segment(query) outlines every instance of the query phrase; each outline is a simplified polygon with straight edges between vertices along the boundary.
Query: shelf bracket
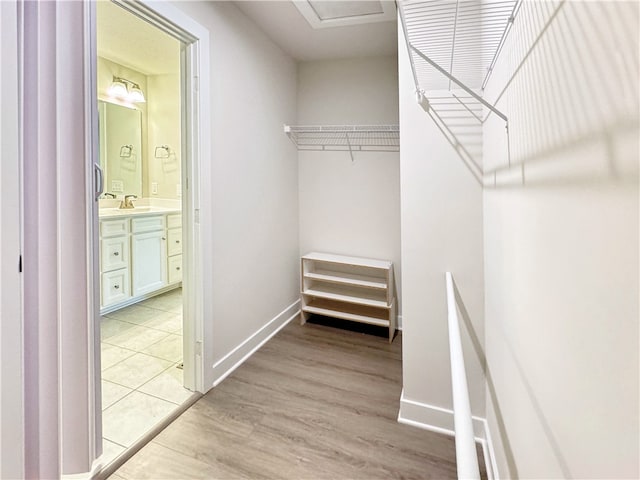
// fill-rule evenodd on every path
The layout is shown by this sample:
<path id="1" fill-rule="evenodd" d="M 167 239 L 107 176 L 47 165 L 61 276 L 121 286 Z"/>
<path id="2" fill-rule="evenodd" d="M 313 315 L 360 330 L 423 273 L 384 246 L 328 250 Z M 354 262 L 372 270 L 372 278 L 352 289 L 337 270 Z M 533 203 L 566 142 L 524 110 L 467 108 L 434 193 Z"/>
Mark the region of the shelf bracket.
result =
<path id="1" fill-rule="evenodd" d="M 352 146 L 350 141 L 348 132 L 345 132 L 345 135 L 348 146 L 351 159 L 352 163 L 354 162 L 354 158 Z"/>
<path id="2" fill-rule="evenodd" d="M 409 45 L 410 49 L 441 73 L 467 93 L 502 119 L 506 122 L 508 121 L 507 117 L 490 103 L 486 101 L 483 97 L 472 90 L 454 76 L 448 72 L 434 61 L 425 55 L 418 49 L 414 47 L 410 42 Z"/>

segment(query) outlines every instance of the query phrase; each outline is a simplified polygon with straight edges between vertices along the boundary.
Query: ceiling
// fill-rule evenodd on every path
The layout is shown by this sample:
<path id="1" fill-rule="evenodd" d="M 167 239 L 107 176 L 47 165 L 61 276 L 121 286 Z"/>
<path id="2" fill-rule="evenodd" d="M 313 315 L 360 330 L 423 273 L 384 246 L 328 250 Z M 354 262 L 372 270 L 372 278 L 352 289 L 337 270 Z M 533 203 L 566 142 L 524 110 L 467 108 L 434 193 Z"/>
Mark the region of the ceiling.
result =
<path id="1" fill-rule="evenodd" d="M 334 20 L 313 27 L 292 0 L 266 1 L 241 1 L 234 2 L 254 23 L 286 53 L 298 61 L 305 61 L 389 55 L 397 53 L 397 27 L 394 14 L 381 19 L 373 15 Z M 98 55 L 102 57 L 147 75 L 175 73 L 179 71 L 179 41 L 168 35 L 113 3 L 106 1 L 97 1 L 97 39 Z M 326 0 L 313 2 L 317 10 L 324 3 L 331 4 L 328 12 L 340 11 L 340 4 L 347 13 L 359 4 L 382 4 L 385 10 L 395 12 L 395 2 L 387 0 L 380 2 L 365 1 L 361 2 Z"/>
<path id="2" fill-rule="evenodd" d="M 97 55 L 146 75 L 154 75 L 178 73 L 180 67 L 179 62 L 180 42 L 153 26 L 111 2 L 103 1 L 97 1 Z"/>
<path id="3" fill-rule="evenodd" d="M 397 54 L 397 25 L 393 14 L 393 20 L 379 21 L 372 23 L 359 23 L 346 26 L 339 26 L 324 28 L 313 28 L 291 0 L 279 1 L 255 1 L 234 1 L 238 8 L 257 24 L 267 36 L 271 38 L 282 50 L 297 60 L 305 61 L 389 55 Z M 349 1 L 339 2 L 326 0 L 335 6 L 342 3 L 347 7 L 357 2 Z M 386 8 L 390 6 L 395 10 L 395 1 L 382 1 Z M 365 21 L 361 16 L 359 22 Z M 348 22 L 340 21 L 343 25 Z"/>

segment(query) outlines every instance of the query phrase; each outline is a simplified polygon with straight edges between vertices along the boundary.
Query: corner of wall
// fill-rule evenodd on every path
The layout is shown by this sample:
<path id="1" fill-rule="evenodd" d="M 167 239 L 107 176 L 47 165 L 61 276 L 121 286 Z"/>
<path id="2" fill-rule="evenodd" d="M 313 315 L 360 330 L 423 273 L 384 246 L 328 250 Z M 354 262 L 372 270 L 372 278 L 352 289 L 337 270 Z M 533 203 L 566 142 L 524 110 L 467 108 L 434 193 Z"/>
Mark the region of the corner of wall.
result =
<path id="1" fill-rule="evenodd" d="M 287 307 L 281 312 L 248 337 L 241 343 L 225 355 L 213 365 L 213 375 L 215 379 L 212 385 L 214 387 L 218 385 L 249 358 L 254 353 L 283 328 L 300 313 L 300 300 L 297 300 Z"/>
<path id="2" fill-rule="evenodd" d="M 454 411 L 436 406 L 430 405 L 407 398 L 403 389 L 400 400 L 400 406 L 397 422 L 448 436 L 455 436 L 454 427 Z M 472 419 L 475 436 L 475 442 L 481 444 L 483 451 L 483 455 L 488 479 L 493 480 L 499 478 L 492 438 L 488 424 L 485 418 L 473 416 Z"/>

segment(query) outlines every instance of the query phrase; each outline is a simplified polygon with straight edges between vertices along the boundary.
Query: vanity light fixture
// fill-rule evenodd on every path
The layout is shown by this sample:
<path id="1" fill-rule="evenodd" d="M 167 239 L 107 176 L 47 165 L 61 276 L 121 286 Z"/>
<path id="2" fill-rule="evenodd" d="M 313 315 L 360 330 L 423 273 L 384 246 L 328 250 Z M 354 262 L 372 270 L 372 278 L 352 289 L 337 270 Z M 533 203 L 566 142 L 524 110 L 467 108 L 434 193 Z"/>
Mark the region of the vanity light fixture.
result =
<path id="1" fill-rule="evenodd" d="M 127 99 L 133 103 L 143 103 L 146 101 L 143 93 L 137 84 L 133 84 L 129 91 L 129 98 Z"/>
<path id="2" fill-rule="evenodd" d="M 144 95 L 138 84 L 126 79 L 114 76 L 111 84 L 107 92 L 109 96 L 132 103 L 142 103 L 146 102 Z"/>
<path id="3" fill-rule="evenodd" d="M 114 76 L 113 81 L 108 90 L 108 95 L 114 97 L 124 99 L 128 96 L 128 89 L 126 84 L 120 79 Z"/>

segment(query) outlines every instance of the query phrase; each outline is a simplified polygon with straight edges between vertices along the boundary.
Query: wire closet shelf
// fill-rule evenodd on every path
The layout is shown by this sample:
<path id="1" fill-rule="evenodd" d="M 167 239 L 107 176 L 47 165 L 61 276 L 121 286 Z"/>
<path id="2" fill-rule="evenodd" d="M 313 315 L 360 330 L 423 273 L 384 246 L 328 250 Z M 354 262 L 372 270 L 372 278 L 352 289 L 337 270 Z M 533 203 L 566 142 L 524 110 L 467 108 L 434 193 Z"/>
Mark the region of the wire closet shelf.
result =
<path id="1" fill-rule="evenodd" d="M 399 152 L 399 125 L 317 125 L 295 126 L 285 125 L 283 129 L 299 150 L 349 151 L 352 159 L 354 152 Z"/>
<path id="2" fill-rule="evenodd" d="M 458 152 L 480 167 L 482 163 L 482 125 L 492 113 L 507 123 L 507 117 L 481 95 L 489 79 L 521 4 L 521 0 L 404 0 L 398 2 L 400 16 L 408 50 L 418 103 L 434 120 Z"/>

